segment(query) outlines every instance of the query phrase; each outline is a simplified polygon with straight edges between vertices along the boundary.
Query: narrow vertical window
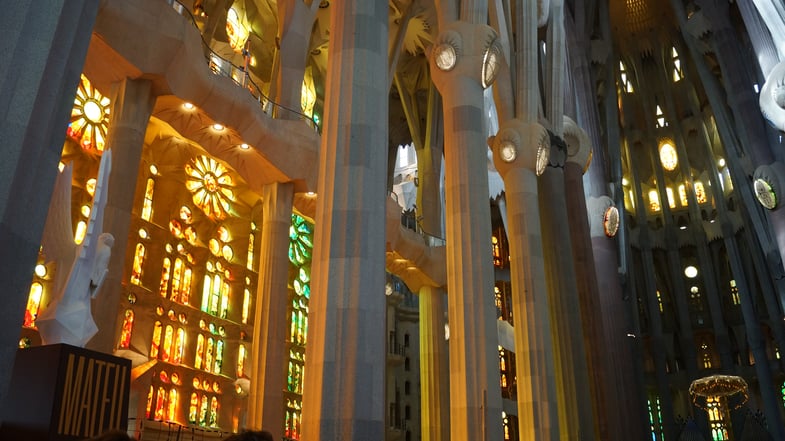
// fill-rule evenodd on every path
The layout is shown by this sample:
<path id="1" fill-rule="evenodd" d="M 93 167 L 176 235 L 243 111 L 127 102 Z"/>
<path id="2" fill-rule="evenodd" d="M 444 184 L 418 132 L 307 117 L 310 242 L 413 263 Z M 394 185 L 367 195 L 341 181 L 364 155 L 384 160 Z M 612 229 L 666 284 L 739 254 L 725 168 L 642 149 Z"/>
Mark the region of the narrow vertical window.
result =
<path id="1" fill-rule="evenodd" d="M 250 292 L 247 287 L 244 291 L 243 303 L 241 320 L 243 324 L 247 324 L 248 322 L 250 303 L 251 299 L 250 298 Z"/>
<path id="2" fill-rule="evenodd" d="M 242 378 L 244 374 L 245 365 L 246 361 L 246 350 L 245 346 L 241 344 L 239 347 L 239 350 L 237 366 L 237 377 Z"/>
<path id="3" fill-rule="evenodd" d="M 195 369 L 202 369 L 204 356 L 205 340 L 204 336 L 200 333 L 197 338 L 197 344 L 196 349 L 195 360 L 194 365 Z"/>
<path id="4" fill-rule="evenodd" d="M 178 328 L 175 340 L 174 348 L 173 357 L 172 363 L 177 364 L 181 364 L 183 356 L 185 347 L 185 341 L 186 337 L 185 332 L 183 328 Z"/>
<path id="5" fill-rule="evenodd" d="M 189 405 L 188 422 L 194 424 L 198 422 L 198 415 L 199 399 L 198 395 L 195 392 L 191 394 L 191 396 Z"/>
<path id="6" fill-rule="evenodd" d="M 731 299 L 733 304 L 736 305 L 740 305 L 740 299 L 739 292 L 735 279 L 731 279 L 729 283 L 730 285 Z"/>
<path id="7" fill-rule="evenodd" d="M 157 358 L 159 353 L 162 333 L 162 324 L 160 321 L 156 321 L 154 325 L 153 335 L 151 345 L 150 354 L 150 358 Z"/>
<path id="8" fill-rule="evenodd" d="M 210 412 L 209 425 L 212 427 L 216 427 L 218 424 L 218 417 L 219 405 L 217 397 L 213 396 L 210 403 Z"/>
<path id="9" fill-rule="evenodd" d="M 178 394 L 176 389 L 172 388 L 169 392 L 167 409 L 166 416 L 166 421 L 175 421 L 176 419 L 177 404 Z"/>
<path id="10" fill-rule="evenodd" d="M 171 266 L 171 261 L 169 257 L 165 257 L 163 261 L 162 274 L 159 288 L 159 292 L 162 297 L 167 297 L 168 290 L 169 286 Z"/>
<path id="11" fill-rule="evenodd" d="M 707 199 L 705 190 L 703 185 L 701 181 L 695 181 L 694 184 L 695 195 L 698 203 L 703 204 L 707 202 Z"/>
<path id="12" fill-rule="evenodd" d="M 255 236 L 253 230 L 249 236 L 249 242 L 247 254 L 247 266 L 246 264 L 247 269 L 252 270 L 254 269 L 254 246 Z"/>
<path id="13" fill-rule="evenodd" d="M 134 317 L 134 313 L 131 309 L 125 310 L 125 315 L 124 320 L 122 325 L 120 341 L 118 346 L 123 349 L 127 349 L 130 345 L 131 335 L 133 327 Z"/>
<path id="14" fill-rule="evenodd" d="M 154 395 L 154 387 L 151 385 L 148 392 L 146 408 L 146 418 L 150 420 L 152 413 L 152 403 Z"/>
<path id="15" fill-rule="evenodd" d="M 38 282 L 34 282 L 31 286 L 24 318 L 24 327 L 35 328 L 35 320 L 39 312 L 43 288 L 42 284 Z"/>
<path id="16" fill-rule="evenodd" d="M 652 212 L 659 212 L 661 208 L 660 205 L 658 192 L 654 189 L 649 191 L 648 196 L 649 194 L 649 207 Z"/>
<path id="17" fill-rule="evenodd" d="M 221 298 L 220 317 L 226 319 L 228 314 L 228 308 L 229 296 L 230 288 L 228 282 L 223 282 L 221 288 L 220 296 Z"/>
<path id="18" fill-rule="evenodd" d="M 132 272 L 130 280 L 132 284 L 141 285 L 141 280 L 144 262 L 146 257 L 146 249 L 142 243 L 137 243 L 134 255 L 134 259 L 132 267 Z"/>
<path id="19" fill-rule="evenodd" d="M 686 188 L 684 184 L 681 184 L 678 186 L 679 198 L 682 206 L 686 207 L 688 204 L 686 193 Z"/>
<path id="20" fill-rule="evenodd" d="M 142 210 L 141 217 L 144 220 L 150 222 L 152 215 L 153 201 L 154 185 L 154 181 L 152 178 L 148 178 L 146 184 L 145 192 Z"/>
<path id="21" fill-rule="evenodd" d="M 181 286 L 180 299 L 180 303 L 184 305 L 188 305 L 190 300 L 191 287 L 192 281 L 192 269 L 187 267 L 183 273 L 183 278 Z"/>
<path id="22" fill-rule="evenodd" d="M 207 338 L 206 352 L 205 359 L 204 370 L 209 372 L 212 368 L 213 363 L 214 359 L 215 343 L 212 338 Z"/>
<path id="23" fill-rule="evenodd" d="M 215 359 L 212 371 L 215 374 L 220 374 L 222 369 L 223 355 L 224 347 L 224 343 L 222 340 L 218 340 L 216 344 L 215 355 Z"/>
<path id="24" fill-rule="evenodd" d="M 656 108 L 655 112 L 656 116 L 656 128 L 663 128 L 668 126 L 668 122 L 665 117 L 664 113 L 659 105 L 657 105 Z"/>
<path id="25" fill-rule="evenodd" d="M 676 208 L 676 201 L 674 195 L 673 189 L 669 187 L 666 187 L 666 193 L 668 200 L 669 207 L 672 209 Z"/>
<path id="26" fill-rule="evenodd" d="M 723 411 L 719 397 L 708 397 L 706 403 L 707 409 L 707 413 L 709 417 L 709 422 L 711 433 L 711 439 L 714 441 L 725 441 L 729 439 L 729 435 Z"/>
<path id="27" fill-rule="evenodd" d="M 180 295 L 182 278 L 183 266 L 183 262 L 181 258 L 176 258 L 174 264 L 172 275 L 172 283 L 171 300 L 175 302 L 180 302 Z"/>
<path id="28" fill-rule="evenodd" d="M 174 331 L 172 325 L 167 325 L 165 329 L 163 348 L 163 351 L 161 359 L 164 361 L 171 362 L 172 360 L 172 348 L 174 335 Z"/>
<path id="29" fill-rule="evenodd" d="M 626 67 L 622 61 L 619 61 L 620 75 L 621 82 L 622 86 L 622 90 L 627 93 L 633 93 L 634 91 L 632 83 L 627 71 Z"/>
<path id="30" fill-rule="evenodd" d="M 164 412 L 166 401 L 166 393 L 163 387 L 159 387 L 157 391 L 155 410 L 154 416 L 155 420 L 164 420 Z"/>
<path id="31" fill-rule="evenodd" d="M 684 75 L 679 55 L 675 47 L 672 47 L 672 51 L 671 53 L 673 65 L 673 72 L 672 74 L 673 82 L 677 82 L 684 78 Z"/>

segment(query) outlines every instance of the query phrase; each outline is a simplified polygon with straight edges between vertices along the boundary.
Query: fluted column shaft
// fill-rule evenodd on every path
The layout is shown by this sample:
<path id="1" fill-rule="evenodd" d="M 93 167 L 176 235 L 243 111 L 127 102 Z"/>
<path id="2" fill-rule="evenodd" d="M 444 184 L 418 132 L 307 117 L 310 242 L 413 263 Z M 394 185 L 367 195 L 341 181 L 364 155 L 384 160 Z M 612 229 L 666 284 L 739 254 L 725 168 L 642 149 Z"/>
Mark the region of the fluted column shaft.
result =
<path id="1" fill-rule="evenodd" d="M 289 264 L 288 253 L 293 197 L 293 183 L 273 183 L 265 186 L 262 192 L 262 217 L 261 238 L 257 288 L 255 300 L 253 338 L 253 367 L 248 405 L 247 427 L 255 429 L 267 429 L 278 436 L 284 433 L 284 399 L 283 394 L 288 354 L 286 349 L 288 296 L 287 289 Z"/>
<path id="2" fill-rule="evenodd" d="M 490 205 L 488 197 L 486 128 L 483 107 L 483 89 L 479 78 L 486 46 L 495 33 L 485 25 L 476 25 L 463 22 L 455 22 L 441 28 L 440 41 L 447 35 L 458 36 L 462 39 L 462 51 L 453 69 L 444 72 L 431 59 L 431 69 L 433 80 L 443 98 L 445 133 L 445 190 L 447 282 L 449 289 L 448 309 L 450 330 L 449 348 L 451 440 L 457 441 L 502 439 L 501 411 L 502 407 L 498 361 L 496 318 L 493 290 L 494 283 L 492 261 L 487 256 L 491 232 Z"/>
<path id="3" fill-rule="evenodd" d="M 539 211 L 537 178 L 534 171 L 519 167 L 510 170 L 504 176 L 508 218 L 507 233 L 510 249 L 510 268 L 513 293 L 513 307 L 516 362 L 518 416 L 519 422 L 519 439 L 524 440 L 560 440 L 556 389 L 556 373 L 551 334 L 552 330 L 547 287 Z"/>
<path id="4" fill-rule="evenodd" d="M 107 201 L 105 208 L 103 229 L 95 230 L 111 233 L 115 239 L 108 267 L 108 274 L 93 306 L 93 314 L 98 330 L 94 338 L 87 344 L 88 348 L 107 353 L 111 353 L 116 343 L 115 336 L 120 334 L 116 325 L 121 313 L 119 307 L 124 279 L 131 272 L 126 272 L 126 254 L 136 186 L 146 130 L 156 99 L 152 91 L 152 83 L 148 80 L 140 80 L 125 79 L 113 85 L 111 115 L 106 145 L 112 152 L 112 165 L 109 181 Z"/>
<path id="5" fill-rule="evenodd" d="M 0 342 L 0 402 L 4 399 L 7 391 L 28 295 L 62 148 L 65 131 L 98 8 L 98 0 L 81 2 L 77 7 L 63 2 L 41 2 L 26 0 L 5 3 L 0 21 L 5 49 L 0 52 L 0 102 L 5 103 L 0 120 L 4 140 L 0 149 L 4 165 L 0 173 L 0 259 L 0 279 L 3 283 Z"/>
<path id="6" fill-rule="evenodd" d="M 756 54 L 761 71 L 765 79 L 777 63 L 779 59 L 775 45 L 763 19 L 758 12 L 753 0 L 738 0 L 737 4 L 751 42 Z"/>
<path id="7" fill-rule="evenodd" d="M 544 242 L 549 245 L 543 249 L 545 272 L 548 281 L 549 303 L 553 332 L 560 427 L 567 439 L 594 439 L 594 424 L 591 409 L 591 403 L 581 315 L 577 289 L 576 275 L 572 258 L 573 253 L 567 218 L 563 167 L 565 152 L 553 148 L 551 152 L 551 164 L 539 178 L 540 190 L 540 210 L 542 221 L 542 234 Z M 586 399 L 578 400 L 574 397 L 582 397 Z"/>
<path id="8" fill-rule="evenodd" d="M 348 0 L 332 3 L 329 50 L 331 59 L 327 72 L 325 114 L 319 165 L 318 189 L 308 336 L 304 382 L 302 440 L 382 440 L 385 435 L 385 326 L 386 299 L 382 292 L 385 281 L 385 237 L 377 231 L 385 221 L 388 102 L 387 60 L 388 40 L 388 4 L 386 0 Z"/>
<path id="9" fill-rule="evenodd" d="M 448 441 L 450 438 L 448 405 L 449 401 L 449 391 L 447 357 L 447 344 L 444 337 L 444 322 L 445 306 L 443 290 L 428 286 L 422 286 L 419 291 L 419 315 L 420 369 L 421 393 L 420 397 L 421 419 L 421 440 L 426 441 Z"/>

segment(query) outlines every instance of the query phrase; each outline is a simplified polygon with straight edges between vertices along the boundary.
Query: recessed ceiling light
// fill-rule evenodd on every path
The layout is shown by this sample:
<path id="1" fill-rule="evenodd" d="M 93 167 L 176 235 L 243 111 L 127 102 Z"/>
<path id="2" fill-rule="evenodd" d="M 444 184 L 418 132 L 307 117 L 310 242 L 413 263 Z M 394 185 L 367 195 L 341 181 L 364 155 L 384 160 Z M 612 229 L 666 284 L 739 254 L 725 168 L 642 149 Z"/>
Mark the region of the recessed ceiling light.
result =
<path id="1" fill-rule="evenodd" d="M 218 123 L 216 123 L 212 125 L 213 129 L 217 131 L 221 131 L 224 130 L 224 126 Z"/>
<path id="2" fill-rule="evenodd" d="M 240 148 L 244 149 L 248 149 L 251 147 L 246 143 L 242 143 L 240 146 Z"/>
<path id="3" fill-rule="evenodd" d="M 188 102 L 186 102 L 182 105 L 184 109 L 189 110 L 193 110 L 195 107 L 192 103 Z"/>

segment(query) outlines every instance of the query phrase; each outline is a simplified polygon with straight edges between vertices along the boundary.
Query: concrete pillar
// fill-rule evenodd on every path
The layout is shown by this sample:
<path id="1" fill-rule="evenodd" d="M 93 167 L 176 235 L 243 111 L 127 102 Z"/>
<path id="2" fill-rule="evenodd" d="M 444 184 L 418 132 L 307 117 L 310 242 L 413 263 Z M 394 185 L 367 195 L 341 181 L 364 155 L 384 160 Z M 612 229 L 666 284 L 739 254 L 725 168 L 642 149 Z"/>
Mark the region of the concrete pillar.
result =
<path id="1" fill-rule="evenodd" d="M 383 293 L 385 281 L 385 237 L 378 232 L 385 222 L 385 183 L 388 112 L 387 50 L 388 46 L 388 3 L 384 0 L 347 0 L 332 3 L 330 50 L 331 61 L 327 74 L 325 112 L 320 159 L 310 307 L 304 383 L 302 439 L 313 440 L 353 439 L 358 440 L 382 440 L 385 435 L 385 324 L 386 299 Z"/>
<path id="2" fill-rule="evenodd" d="M 247 427 L 257 430 L 262 429 L 268 430 L 280 437 L 284 432 L 284 399 L 283 394 L 288 356 L 286 345 L 288 324 L 287 319 L 288 294 L 287 289 L 289 262 L 288 255 L 293 197 L 293 183 L 273 183 L 265 186 L 262 193 L 262 220 L 260 254 L 257 289 L 255 300 L 251 386 L 248 402 Z"/>
<path id="3" fill-rule="evenodd" d="M 543 249 L 538 201 L 538 185 L 536 173 L 542 170 L 549 154 L 550 140 L 545 128 L 535 123 L 526 124 L 519 120 L 511 120 L 503 123 L 493 140 L 494 164 L 504 180 L 507 209 L 507 234 L 510 247 L 510 271 L 513 293 L 513 306 L 516 364 L 519 435 L 520 440 L 560 440 L 560 433 L 557 405 L 556 388 L 551 322 Z"/>
<path id="4" fill-rule="evenodd" d="M 113 85 L 111 96 L 112 101 L 106 146 L 112 150 L 112 166 L 109 179 L 108 198 L 104 213 L 104 225 L 101 231 L 111 233 L 115 238 L 105 282 L 93 305 L 93 316 L 99 331 L 85 347 L 102 352 L 112 353 L 119 330 L 116 325 L 123 283 L 128 275 L 124 273 L 129 234 L 135 236 L 135 232 L 129 233 L 134 198 L 145 134 L 155 102 L 155 97 L 152 92 L 152 83 L 148 80 L 137 80 L 125 79 Z"/>
<path id="5" fill-rule="evenodd" d="M 559 404 L 559 424 L 567 439 L 593 439 L 595 430 L 593 422 L 586 357 L 575 270 L 573 263 L 573 254 L 566 209 L 564 167 L 566 156 L 566 147 L 562 146 L 552 146 L 549 165 L 539 179 L 540 191 L 539 198 L 542 223 L 543 249 L 546 277 L 548 281 L 549 304 L 553 331 L 553 342 L 556 371 L 556 381 Z M 586 399 L 574 399 L 579 396 Z M 552 138 L 560 142 L 560 138 Z"/>
<path id="6" fill-rule="evenodd" d="M 455 441 L 502 439 L 501 413 L 502 409 L 498 362 L 496 315 L 493 292 L 493 268 L 488 253 L 491 234 L 490 205 L 488 196 L 486 128 L 483 107 L 483 80 L 485 54 L 497 37 L 494 31 L 486 25 L 457 21 L 441 27 L 431 55 L 432 78 L 443 98 L 445 129 L 445 172 L 447 279 L 450 295 L 449 307 L 450 403 L 451 439 Z"/>
<path id="7" fill-rule="evenodd" d="M 310 6 L 302 0 L 279 0 L 277 4 L 278 10 L 278 34 L 280 45 L 277 56 L 277 62 L 278 71 L 276 75 L 277 84 L 273 99 L 281 106 L 275 108 L 276 117 L 284 119 L 298 119 L 303 118 L 301 104 L 301 94 L 307 59 L 309 52 L 310 37 L 317 11 L 321 1 L 313 0 Z"/>
<path id="8" fill-rule="evenodd" d="M 622 421 L 608 422 L 618 418 L 603 410 L 607 407 L 621 409 L 621 403 L 615 402 L 615 397 L 609 390 L 616 381 L 606 350 L 608 345 L 604 338 L 602 316 L 599 300 L 600 296 L 596 278 L 594 257 L 592 253 L 588 216 L 583 181 L 583 175 L 589 164 L 591 147 L 587 134 L 572 121 L 565 117 L 565 138 L 568 148 L 568 155 L 564 169 L 567 221 L 570 239 L 572 243 L 572 255 L 576 278 L 576 283 L 584 342 L 586 357 L 588 384 L 591 394 L 582 401 L 591 406 L 591 412 L 595 419 L 595 438 L 608 440 L 612 425 L 619 427 Z"/>
<path id="9" fill-rule="evenodd" d="M 422 286 L 419 291 L 419 314 L 420 370 L 421 392 L 420 398 L 421 418 L 421 441 L 448 441 L 450 438 L 448 405 L 449 401 L 449 391 L 447 357 L 447 344 L 445 340 L 444 316 L 445 312 L 444 294 L 442 289 L 426 286 Z"/>
<path id="10" fill-rule="evenodd" d="M 0 263 L 0 281 L 3 285 L 0 338 L 0 402 L 5 398 L 18 344 L 18 339 L 47 212 L 61 154 L 65 131 L 98 7 L 98 1 L 87 1 L 74 5 L 61 2 L 43 3 L 29 0 L 4 3 L 0 26 L 4 49 L 0 53 L 0 102 L 4 103 L 0 116 L 0 126 L 4 139 L 0 150 L 3 160 L 0 169 Z"/>

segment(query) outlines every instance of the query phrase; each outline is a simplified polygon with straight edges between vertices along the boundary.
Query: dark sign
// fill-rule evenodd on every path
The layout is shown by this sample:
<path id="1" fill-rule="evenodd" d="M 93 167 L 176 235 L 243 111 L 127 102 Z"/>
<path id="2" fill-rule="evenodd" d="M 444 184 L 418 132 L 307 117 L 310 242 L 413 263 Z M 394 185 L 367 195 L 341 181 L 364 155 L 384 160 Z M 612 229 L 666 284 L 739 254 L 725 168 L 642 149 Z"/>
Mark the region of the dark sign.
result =
<path id="1" fill-rule="evenodd" d="M 2 423 L 0 427 L 0 440 L 23 439 L 33 441 L 65 441 L 80 440 L 100 434 L 111 429 L 127 430 L 128 401 L 130 382 L 130 360 L 63 344 L 22 349 L 18 350 L 8 396 L 3 404 Z"/>

